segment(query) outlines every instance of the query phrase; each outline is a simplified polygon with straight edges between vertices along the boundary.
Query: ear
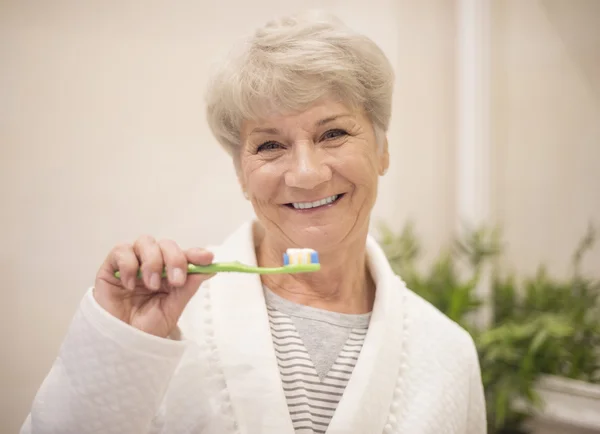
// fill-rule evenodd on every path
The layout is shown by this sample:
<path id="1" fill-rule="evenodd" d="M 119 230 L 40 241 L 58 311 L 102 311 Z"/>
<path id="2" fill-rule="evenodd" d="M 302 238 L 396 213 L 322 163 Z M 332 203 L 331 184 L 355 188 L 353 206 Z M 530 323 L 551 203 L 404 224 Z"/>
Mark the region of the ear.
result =
<path id="1" fill-rule="evenodd" d="M 379 153 L 379 175 L 382 176 L 386 173 L 389 167 L 389 155 L 388 142 L 387 137 L 384 137 L 383 142 L 381 149 Z"/>

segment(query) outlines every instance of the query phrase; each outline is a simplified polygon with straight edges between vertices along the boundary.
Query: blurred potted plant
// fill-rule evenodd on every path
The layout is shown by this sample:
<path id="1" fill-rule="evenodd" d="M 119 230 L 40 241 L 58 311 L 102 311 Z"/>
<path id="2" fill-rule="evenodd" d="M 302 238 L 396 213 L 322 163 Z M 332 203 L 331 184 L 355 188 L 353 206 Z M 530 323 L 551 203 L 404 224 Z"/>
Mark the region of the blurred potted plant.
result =
<path id="1" fill-rule="evenodd" d="M 379 226 L 382 236 L 380 242 L 388 258 L 392 268 L 405 282 L 410 289 L 418 294 L 442 311 L 452 320 L 469 329 L 471 325 L 467 321 L 468 316 L 480 307 L 481 302 L 475 294 L 475 290 L 479 277 L 479 269 L 475 267 L 472 274 L 467 278 L 461 277 L 458 268 L 457 257 L 452 250 L 443 251 L 429 269 L 424 271 L 419 271 L 418 262 L 420 258 L 421 247 L 415 234 L 413 225 L 408 223 L 398 236 L 385 225 Z"/>
<path id="2" fill-rule="evenodd" d="M 564 282 L 553 281 L 542 267 L 536 276 L 521 283 L 513 276 L 503 277 L 496 271 L 492 286 L 492 322 L 487 328 L 476 328 L 469 319 L 482 304 L 475 292 L 484 266 L 495 259 L 501 252 L 499 230 L 467 230 L 462 238 L 455 241 L 451 249 L 444 251 L 429 268 L 418 268 L 421 250 L 413 225 L 409 224 L 397 235 L 386 225 L 380 225 L 380 242 L 394 270 L 401 276 L 409 288 L 426 299 L 472 334 L 479 352 L 487 405 L 489 433 L 512 434 L 526 433 L 526 423 L 551 396 L 546 389 L 551 386 L 556 389 L 556 377 L 544 377 L 544 374 L 564 376 L 585 381 L 597 381 L 599 362 L 598 345 L 600 316 L 597 311 L 599 286 L 597 281 L 584 278 L 580 272 L 580 264 L 583 256 L 594 244 L 594 230 L 590 229 L 574 254 L 572 278 Z"/>
<path id="3" fill-rule="evenodd" d="M 505 321 L 516 321 L 522 324 L 532 323 L 544 316 L 553 320 L 541 329 L 536 342 L 544 342 L 538 353 L 538 359 L 535 364 L 541 375 L 536 382 L 536 392 L 544 403 L 543 417 L 570 423 L 578 426 L 600 430 L 600 280 L 587 277 L 581 272 L 581 263 L 584 257 L 594 246 L 597 234 L 591 225 L 572 255 L 572 274 L 564 280 L 551 277 L 546 268 L 541 266 L 535 276 L 523 279 L 518 291 L 514 291 L 516 278 L 512 277 L 503 279 L 497 278 L 494 286 L 495 326 Z"/>

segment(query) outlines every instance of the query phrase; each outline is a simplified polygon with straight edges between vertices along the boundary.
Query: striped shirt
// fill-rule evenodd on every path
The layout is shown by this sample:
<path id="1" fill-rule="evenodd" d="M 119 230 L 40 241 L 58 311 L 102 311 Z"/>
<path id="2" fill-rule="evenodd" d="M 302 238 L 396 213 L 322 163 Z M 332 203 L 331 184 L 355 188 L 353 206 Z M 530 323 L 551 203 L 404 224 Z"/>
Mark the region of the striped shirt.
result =
<path id="1" fill-rule="evenodd" d="M 265 293 L 274 348 L 276 354 L 282 382 L 292 422 L 296 433 L 325 433 L 349 380 L 361 350 L 367 331 L 370 314 L 356 315 L 341 314 L 296 304 L 284 299 L 265 288 Z"/>

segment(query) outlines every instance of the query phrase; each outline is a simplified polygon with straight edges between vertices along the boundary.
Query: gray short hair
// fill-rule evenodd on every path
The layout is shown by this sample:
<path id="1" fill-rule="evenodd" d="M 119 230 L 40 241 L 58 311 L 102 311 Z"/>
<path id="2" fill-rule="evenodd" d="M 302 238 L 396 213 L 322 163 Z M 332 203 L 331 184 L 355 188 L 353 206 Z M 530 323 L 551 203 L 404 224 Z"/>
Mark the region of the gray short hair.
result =
<path id="1" fill-rule="evenodd" d="M 218 66 L 209 83 L 207 95 L 207 119 L 213 134 L 230 155 L 236 157 L 239 153 L 241 124 L 245 120 L 257 119 L 268 114 L 306 109 L 322 97 L 333 97 L 353 107 L 364 109 L 373 124 L 378 142 L 382 143 L 389 126 L 394 78 L 392 66 L 382 50 L 370 39 L 348 28 L 336 17 L 319 12 L 311 12 L 287 17 L 270 22 L 258 30 Z"/>

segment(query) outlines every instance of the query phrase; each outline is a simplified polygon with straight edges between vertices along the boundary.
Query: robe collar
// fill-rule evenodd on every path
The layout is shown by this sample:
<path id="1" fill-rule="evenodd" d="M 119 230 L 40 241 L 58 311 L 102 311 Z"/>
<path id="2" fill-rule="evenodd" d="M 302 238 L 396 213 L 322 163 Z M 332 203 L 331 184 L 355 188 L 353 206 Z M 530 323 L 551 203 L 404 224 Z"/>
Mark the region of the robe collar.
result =
<path id="1" fill-rule="evenodd" d="M 267 311 L 260 276 L 253 274 L 219 273 L 209 281 L 209 294 L 213 311 L 215 337 L 220 360 L 236 419 L 245 433 L 294 434 L 293 427 L 281 381 L 271 335 Z M 329 434 L 382 432 L 394 401 L 394 389 L 405 357 L 403 333 L 406 327 L 405 287 L 392 270 L 385 255 L 375 240 L 369 235 L 366 246 L 369 269 L 376 285 L 376 294 L 368 332 L 354 370 L 327 430 Z M 251 265 L 257 265 L 253 237 L 253 221 L 243 225 L 215 250 L 215 261 L 238 261 Z"/>

